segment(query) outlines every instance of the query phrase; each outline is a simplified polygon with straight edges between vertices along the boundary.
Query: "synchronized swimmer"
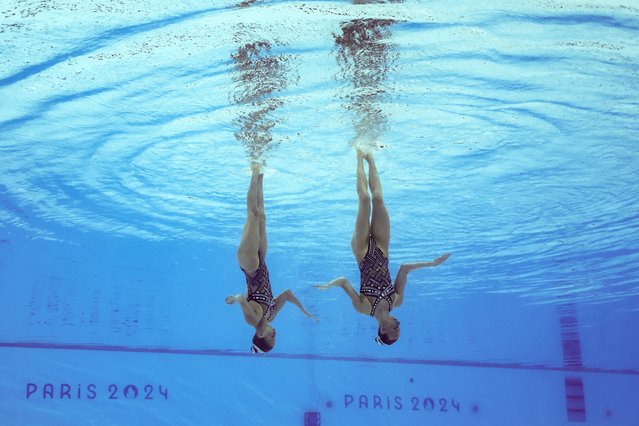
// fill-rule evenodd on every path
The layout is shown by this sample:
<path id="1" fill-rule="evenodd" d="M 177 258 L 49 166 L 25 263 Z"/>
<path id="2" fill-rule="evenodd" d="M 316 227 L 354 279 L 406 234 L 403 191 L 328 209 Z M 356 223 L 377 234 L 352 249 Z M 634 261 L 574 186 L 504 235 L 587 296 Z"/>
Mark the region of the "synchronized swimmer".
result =
<path id="1" fill-rule="evenodd" d="M 402 305 L 408 273 L 419 268 L 439 266 L 451 255 L 447 253 L 430 262 L 405 263 L 401 265 L 393 285 L 388 266 L 388 256 L 390 236 L 390 219 L 384 204 L 381 185 L 373 155 L 357 148 L 357 190 L 359 201 L 358 211 L 351 246 L 361 274 L 359 295 L 345 277 L 337 278 L 324 285 L 316 285 L 317 288 L 324 290 L 334 287 L 341 287 L 351 300 L 356 312 L 374 317 L 378 323 L 378 334 L 375 339 L 380 345 L 390 345 L 396 342 L 400 335 L 400 322 L 388 313 L 393 309 Z M 368 163 L 369 175 L 367 182 L 364 166 L 364 159 Z"/>
<path id="2" fill-rule="evenodd" d="M 405 263 L 401 265 L 393 285 L 388 265 L 388 256 L 390 236 L 390 219 L 383 200 L 381 184 L 373 155 L 358 148 L 356 152 L 357 164 L 356 173 L 359 204 L 351 246 L 361 274 L 359 294 L 355 290 L 345 277 L 339 277 L 329 282 L 315 287 L 324 290 L 334 287 L 341 287 L 349 297 L 356 312 L 374 317 L 378 323 L 378 331 L 375 341 L 381 345 L 390 345 L 396 342 L 400 335 L 400 322 L 390 314 L 391 310 L 402 305 L 408 273 L 419 268 L 439 266 L 451 255 L 447 253 L 430 262 Z M 246 277 L 247 293 L 226 296 L 226 304 L 240 304 L 246 322 L 255 328 L 251 350 L 255 353 L 269 352 L 275 346 L 276 330 L 270 325 L 286 302 L 291 302 L 310 318 L 317 321 L 316 317 L 307 311 L 292 291 L 288 289 L 273 298 L 268 270 L 266 264 L 267 242 L 263 190 L 263 174 L 260 165 L 253 163 L 252 176 L 247 196 L 247 216 L 237 254 L 239 264 Z M 368 163 L 368 180 L 365 172 L 364 161 Z"/>
<path id="3" fill-rule="evenodd" d="M 247 293 L 227 296 L 225 300 L 228 305 L 238 303 L 241 307 L 246 322 L 255 328 L 255 333 L 253 337 L 251 351 L 255 353 L 269 352 L 274 347 L 276 340 L 276 330 L 270 325 L 287 301 L 297 306 L 304 314 L 314 320 L 318 320 L 307 311 L 289 288 L 274 298 L 272 292 L 268 270 L 265 262 L 267 251 L 266 218 L 264 206 L 263 187 L 263 175 L 260 164 L 254 163 L 252 167 L 252 176 L 247 196 L 247 216 L 237 254 L 239 264 L 246 277 Z"/>

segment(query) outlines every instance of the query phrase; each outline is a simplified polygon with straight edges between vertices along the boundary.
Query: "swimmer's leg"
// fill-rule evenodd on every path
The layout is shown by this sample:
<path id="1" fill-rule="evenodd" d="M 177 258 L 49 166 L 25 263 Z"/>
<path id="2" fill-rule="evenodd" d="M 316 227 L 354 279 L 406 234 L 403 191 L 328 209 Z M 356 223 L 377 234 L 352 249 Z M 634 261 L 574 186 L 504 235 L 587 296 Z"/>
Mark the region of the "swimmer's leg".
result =
<path id="1" fill-rule="evenodd" d="M 259 266 L 259 260 L 258 253 L 260 242 L 259 217 L 258 199 L 259 179 L 259 171 L 254 168 L 247 196 L 247 218 L 244 226 L 240 244 L 237 253 L 237 257 L 240 267 L 249 274 L 255 273 Z"/>
<path id="2" fill-rule="evenodd" d="M 369 185 L 372 196 L 372 208 L 371 233 L 377 244 L 384 254 L 388 257 L 388 253 L 390 236 L 390 219 L 384 203 L 381 184 L 375 163 L 372 152 L 364 154 L 369 166 Z"/>
<path id="3" fill-rule="evenodd" d="M 261 170 L 259 170 L 258 181 L 258 190 L 257 201 L 258 207 L 259 229 L 259 236 L 260 240 L 259 245 L 259 250 L 263 259 L 266 257 L 267 247 L 266 218 L 264 205 L 263 184 L 263 178 L 264 176 Z"/>
<path id="4" fill-rule="evenodd" d="M 357 181 L 358 205 L 358 211 L 356 219 L 355 227 L 351 243 L 353 253 L 359 264 L 367 252 L 369 238 L 371 230 L 371 226 L 369 221 L 371 208 L 370 205 L 371 201 L 369 196 L 366 176 L 363 162 L 364 154 L 357 148 L 357 167 L 356 171 Z"/>

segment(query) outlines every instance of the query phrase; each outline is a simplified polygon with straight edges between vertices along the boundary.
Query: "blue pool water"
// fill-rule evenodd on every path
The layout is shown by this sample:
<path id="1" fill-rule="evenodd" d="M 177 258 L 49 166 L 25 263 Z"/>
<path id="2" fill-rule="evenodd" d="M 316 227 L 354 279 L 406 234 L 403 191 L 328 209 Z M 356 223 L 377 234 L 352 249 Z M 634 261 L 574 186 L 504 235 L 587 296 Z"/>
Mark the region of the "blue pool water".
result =
<path id="1" fill-rule="evenodd" d="M 493 0 L 461 5 L 442 1 L 146 1 L 88 2 L 3 0 L 0 4 L 0 406 L 0 425 L 64 424 L 341 425 L 472 425 L 639 424 L 639 247 L 638 234 L 639 4 L 621 0 L 516 2 Z M 428 261 L 448 251 L 453 254 L 443 265 L 410 273 L 403 305 L 393 313 L 402 323 L 402 338 L 389 348 L 375 345 L 376 321 L 356 313 L 341 290 L 318 291 L 313 286 L 343 275 L 356 285 L 360 277 L 350 244 L 357 208 L 354 143 L 374 151 L 391 220 L 390 269 L 393 278 L 402 262 Z M 312 322 L 290 304 L 276 318 L 277 346 L 267 355 L 252 355 L 249 350 L 253 332 L 237 307 L 224 304 L 224 297 L 246 289 L 235 255 L 244 223 L 251 161 L 265 161 L 264 189 L 269 245 L 267 261 L 275 294 L 290 288 L 319 322 Z"/>

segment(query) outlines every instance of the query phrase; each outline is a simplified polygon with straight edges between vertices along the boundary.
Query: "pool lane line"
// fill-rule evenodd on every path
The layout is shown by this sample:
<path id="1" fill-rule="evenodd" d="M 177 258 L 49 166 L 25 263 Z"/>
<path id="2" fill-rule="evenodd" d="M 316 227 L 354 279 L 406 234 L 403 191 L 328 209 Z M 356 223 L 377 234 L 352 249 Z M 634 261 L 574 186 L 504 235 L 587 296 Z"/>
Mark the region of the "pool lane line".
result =
<path id="1" fill-rule="evenodd" d="M 381 358 L 331 355 L 279 353 L 260 355 L 251 354 L 248 350 L 243 352 L 219 349 L 181 349 L 157 347 L 136 347 L 112 345 L 92 345 L 25 342 L 0 342 L 0 348 L 41 349 L 133 353 L 184 355 L 215 356 L 226 357 L 244 357 L 268 359 L 286 359 L 322 361 L 362 362 L 369 363 L 384 363 L 410 365 L 419 365 L 506 369 L 579 373 L 592 373 L 639 376 L 639 370 L 631 369 L 614 369 L 591 367 L 565 367 L 530 364 L 449 360 L 439 360 L 396 358 Z"/>
<path id="2" fill-rule="evenodd" d="M 561 303 L 557 308 L 559 317 L 560 333 L 560 339 L 563 357 L 563 363 L 565 367 L 583 367 L 581 344 L 580 330 L 576 304 L 572 302 Z M 583 380 L 580 374 L 575 374 L 574 373 L 564 377 L 564 384 L 566 408 L 566 417 L 569 423 L 583 423 L 587 422 L 588 412 L 586 401 L 586 393 Z"/>

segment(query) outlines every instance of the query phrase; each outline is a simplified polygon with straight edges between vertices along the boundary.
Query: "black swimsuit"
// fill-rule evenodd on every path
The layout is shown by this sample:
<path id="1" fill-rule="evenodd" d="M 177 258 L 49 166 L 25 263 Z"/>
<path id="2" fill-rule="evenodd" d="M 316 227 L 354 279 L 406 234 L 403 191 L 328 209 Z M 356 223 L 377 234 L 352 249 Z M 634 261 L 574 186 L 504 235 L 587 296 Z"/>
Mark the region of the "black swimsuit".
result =
<path id="1" fill-rule="evenodd" d="M 253 277 L 249 276 L 247 272 L 242 269 L 246 277 L 247 289 L 247 301 L 251 301 L 253 300 L 262 305 L 264 319 L 268 321 L 274 316 L 275 302 L 272 292 L 268 270 L 264 261 L 263 260 L 261 253 L 258 253 L 259 261 L 259 266 Z"/>
<path id="2" fill-rule="evenodd" d="M 366 296 L 374 297 L 370 315 L 374 316 L 377 307 L 382 298 L 388 302 L 390 312 L 393 306 L 393 297 L 395 290 L 391 280 L 390 273 L 388 266 L 388 259 L 377 245 L 372 235 L 369 238 L 369 248 L 359 267 L 361 275 L 360 288 L 360 293 Z"/>

